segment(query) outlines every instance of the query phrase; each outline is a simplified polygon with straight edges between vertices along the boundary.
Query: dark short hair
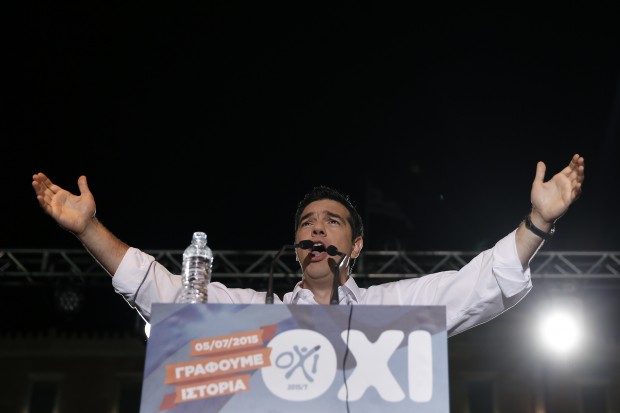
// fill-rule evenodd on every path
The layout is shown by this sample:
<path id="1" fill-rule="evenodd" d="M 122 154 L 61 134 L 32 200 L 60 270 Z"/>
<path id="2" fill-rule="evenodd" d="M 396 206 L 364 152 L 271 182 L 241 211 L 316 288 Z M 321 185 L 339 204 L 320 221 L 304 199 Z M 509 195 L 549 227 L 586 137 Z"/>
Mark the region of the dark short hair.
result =
<path id="1" fill-rule="evenodd" d="M 348 195 L 346 195 L 335 189 L 324 185 L 320 185 L 315 187 L 303 197 L 303 198 L 298 204 L 295 216 L 295 232 L 300 224 L 301 215 L 303 211 L 310 203 L 325 199 L 336 201 L 346 207 L 350 215 L 348 221 L 352 229 L 352 241 L 359 236 L 363 237 L 364 230 L 363 226 L 363 222 L 361 217 Z"/>

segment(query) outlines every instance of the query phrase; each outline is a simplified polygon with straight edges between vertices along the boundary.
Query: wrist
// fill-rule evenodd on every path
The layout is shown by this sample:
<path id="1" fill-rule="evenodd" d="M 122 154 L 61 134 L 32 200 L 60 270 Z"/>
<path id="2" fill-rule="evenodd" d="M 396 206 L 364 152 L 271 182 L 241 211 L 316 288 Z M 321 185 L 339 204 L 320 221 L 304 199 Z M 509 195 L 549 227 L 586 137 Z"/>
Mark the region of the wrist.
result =
<path id="1" fill-rule="evenodd" d="M 523 221 L 524 221 L 525 226 L 528 230 L 544 240 L 548 240 L 554 235 L 555 231 L 555 222 L 549 223 L 543 220 L 537 214 L 533 214 L 529 213 L 531 214 L 526 215 Z M 534 217 L 531 216 L 534 215 Z"/>
<path id="2" fill-rule="evenodd" d="M 80 231 L 73 231 L 73 233 L 78 239 L 83 240 L 88 237 L 92 234 L 97 232 L 100 224 L 97 218 L 94 215 L 88 219 Z"/>

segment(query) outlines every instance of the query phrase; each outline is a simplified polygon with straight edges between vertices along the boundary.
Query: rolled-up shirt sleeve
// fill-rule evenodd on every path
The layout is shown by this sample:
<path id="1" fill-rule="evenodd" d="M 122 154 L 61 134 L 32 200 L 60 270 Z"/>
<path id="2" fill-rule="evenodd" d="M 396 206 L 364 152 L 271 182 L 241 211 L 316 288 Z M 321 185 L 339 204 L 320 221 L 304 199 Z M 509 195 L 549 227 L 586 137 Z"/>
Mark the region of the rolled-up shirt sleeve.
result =
<path id="1" fill-rule="evenodd" d="M 521 265 L 516 248 L 515 230 L 497 242 L 494 247 L 480 253 L 458 271 L 447 271 L 430 274 L 418 278 L 401 280 L 368 288 L 362 303 L 372 303 L 416 305 L 445 305 L 446 309 L 448 334 L 452 336 L 490 320 L 517 304 L 532 288 L 531 276 L 529 267 L 525 268 Z"/>
<path id="2" fill-rule="evenodd" d="M 162 265 L 156 261 L 154 257 L 135 248 L 130 248 L 126 253 L 112 279 L 114 290 L 125 299 L 131 307 L 136 309 L 147 322 L 150 317 L 152 303 L 173 303 L 177 301 L 181 291 L 181 277 L 170 272 Z"/>
<path id="3" fill-rule="evenodd" d="M 433 304 L 445 304 L 447 313 L 447 326 L 449 335 L 454 335 L 492 319 L 518 303 L 532 288 L 531 276 L 529 267 L 523 268 L 516 249 L 515 232 L 514 231 L 496 243 L 494 247 L 479 254 L 471 261 L 458 271 L 453 272 L 433 274 L 421 279 Z"/>
<path id="4" fill-rule="evenodd" d="M 174 303 L 179 301 L 182 287 L 182 280 L 180 275 L 172 273 L 152 256 L 136 248 L 129 248 L 119 266 L 112 279 L 114 290 L 123 297 L 132 308 L 136 309 L 145 321 L 150 321 L 152 303 Z M 256 304 L 265 302 L 266 293 L 250 289 L 236 288 L 228 288 L 220 282 L 209 282 L 207 289 L 208 302 L 216 303 Z M 273 303 L 281 303 L 281 299 L 275 295 Z"/>

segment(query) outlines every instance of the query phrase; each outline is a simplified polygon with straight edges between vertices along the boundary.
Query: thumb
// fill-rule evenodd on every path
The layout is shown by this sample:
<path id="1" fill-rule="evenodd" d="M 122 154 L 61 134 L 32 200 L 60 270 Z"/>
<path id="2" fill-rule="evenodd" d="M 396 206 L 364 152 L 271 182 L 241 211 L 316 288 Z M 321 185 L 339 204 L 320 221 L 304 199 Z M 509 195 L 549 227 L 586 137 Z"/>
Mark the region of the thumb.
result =
<path id="1" fill-rule="evenodd" d="M 544 162 L 540 161 L 538 161 L 536 169 L 536 173 L 534 181 L 536 182 L 543 183 L 544 181 L 545 174 L 546 170 L 546 166 Z"/>
<path id="2" fill-rule="evenodd" d="M 90 192 L 87 182 L 87 180 L 86 176 L 83 175 L 78 178 L 78 185 L 81 195 L 89 194 Z"/>

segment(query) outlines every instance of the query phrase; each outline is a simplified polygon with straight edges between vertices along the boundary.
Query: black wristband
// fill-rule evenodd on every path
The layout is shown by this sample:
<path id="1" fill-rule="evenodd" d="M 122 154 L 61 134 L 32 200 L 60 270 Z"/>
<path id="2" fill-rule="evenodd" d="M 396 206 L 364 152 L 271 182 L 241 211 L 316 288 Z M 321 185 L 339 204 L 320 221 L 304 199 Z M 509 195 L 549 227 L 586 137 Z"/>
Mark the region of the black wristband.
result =
<path id="1" fill-rule="evenodd" d="M 555 231 L 555 224 L 553 224 L 553 225 L 548 233 L 541 230 L 535 226 L 534 225 L 531 220 L 529 213 L 528 215 L 526 215 L 524 219 L 526 228 L 544 240 L 549 240 L 554 235 Z"/>

